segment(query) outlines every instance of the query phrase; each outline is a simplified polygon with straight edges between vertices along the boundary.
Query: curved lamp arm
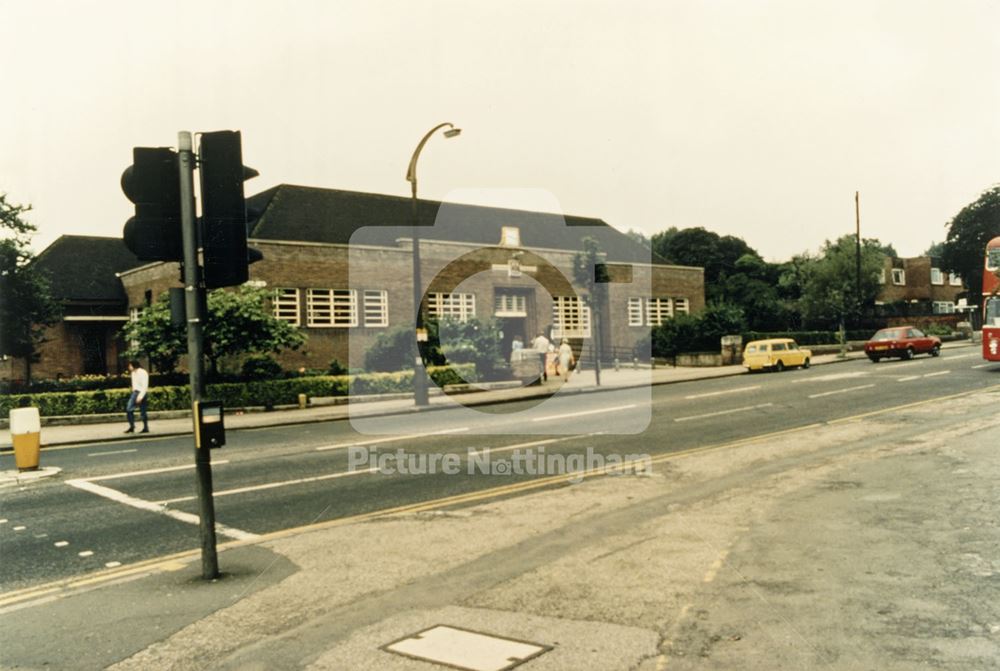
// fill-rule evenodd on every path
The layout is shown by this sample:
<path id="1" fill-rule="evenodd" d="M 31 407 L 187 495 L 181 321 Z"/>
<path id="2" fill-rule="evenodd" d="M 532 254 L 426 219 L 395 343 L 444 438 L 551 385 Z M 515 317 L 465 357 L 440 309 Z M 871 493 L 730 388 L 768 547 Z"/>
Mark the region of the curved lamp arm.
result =
<path id="1" fill-rule="evenodd" d="M 453 137 L 461 133 L 460 129 L 455 128 L 453 123 L 445 122 L 436 126 L 426 133 L 417 146 L 410 160 L 406 176 L 406 180 L 410 182 L 414 196 L 416 197 L 417 182 L 416 167 L 419 156 L 423 148 L 426 143 L 434 133 L 443 128 L 447 127 L 450 129 L 445 132 L 446 137 Z"/>

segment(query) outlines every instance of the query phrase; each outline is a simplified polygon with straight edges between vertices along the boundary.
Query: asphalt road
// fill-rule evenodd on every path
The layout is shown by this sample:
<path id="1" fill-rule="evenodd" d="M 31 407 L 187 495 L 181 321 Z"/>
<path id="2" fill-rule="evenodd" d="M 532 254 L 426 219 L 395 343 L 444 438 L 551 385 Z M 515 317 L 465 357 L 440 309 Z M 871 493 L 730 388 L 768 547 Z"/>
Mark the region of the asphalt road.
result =
<path id="1" fill-rule="evenodd" d="M 242 538 L 515 483 L 541 475 L 511 473 L 497 464 L 517 453 L 532 450 L 550 455 L 652 455 L 685 450 L 851 417 L 1000 384 L 1000 364 L 984 365 L 975 348 L 945 350 L 939 358 L 920 357 L 913 361 L 856 361 L 781 373 L 746 375 L 636 389 L 553 398 L 543 402 L 510 403 L 461 412 L 442 411 L 386 418 L 356 426 L 347 421 L 228 432 L 228 446 L 213 452 L 217 521 L 221 524 L 219 540 Z M 63 468 L 61 476 L 23 487 L 0 490 L 0 591 L 6 592 L 199 547 L 192 447 L 188 436 L 45 449 L 44 465 Z M 370 472 L 370 462 L 349 471 L 348 459 L 362 448 L 376 450 L 376 455 L 403 449 L 410 455 L 450 454 L 461 462 L 456 475 Z M 488 450 L 496 473 L 470 472 L 468 450 Z"/>

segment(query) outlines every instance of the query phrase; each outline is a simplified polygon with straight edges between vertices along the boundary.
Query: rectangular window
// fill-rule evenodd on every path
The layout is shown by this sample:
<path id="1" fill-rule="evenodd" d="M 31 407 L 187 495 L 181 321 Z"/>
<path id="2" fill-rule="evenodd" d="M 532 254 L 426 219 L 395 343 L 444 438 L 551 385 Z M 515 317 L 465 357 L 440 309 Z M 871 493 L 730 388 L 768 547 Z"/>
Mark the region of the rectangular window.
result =
<path id="1" fill-rule="evenodd" d="M 879 272 L 878 279 L 879 284 L 883 284 L 883 286 L 886 282 L 886 277 L 885 268 L 881 268 Z"/>
<path id="2" fill-rule="evenodd" d="M 930 273 L 930 280 L 931 284 L 936 285 L 944 285 L 944 275 L 940 269 L 932 266 Z"/>
<path id="3" fill-rule="evenodd" d="M 552 339 L 569 338 L 589 338 L 591 334 L 590 319 L 591 315 L 590 310 L 578 296 L 553 296 Z"/>
<path id="4" fill-rule="evenodd" d="M 689 302 L 688 298 L 674 298 L 673 303 L 674 314 L 690 314 Z"/>
<path id="5" fill-rule="evenodd" d="M 288 322 L 294 325 L 298 326 L 300 322 L 299 289 L 295 288 L 277 288 L 274 292 L 272 303 L 273 316 L 277 319 Z"/>
<path id="6" fill-rule="evenodd" d="M 673 308 L 671 298 L 650 298 L 646 300 L 646 309 L 647 325 L 652 326 L 657 326 L 673 316 Z"/>
<path id="7" fill-rule="evenodd" d="M 427 300 L 427 309 L 429 317 L 440 319 L 453 319 L 463 322 L 475 317 L 475 295 L 470 293 L 429 293 Z"/>
<path id="8" fill-rule="evenodd" d="M 946 301 L 935 301 L 933 304 L 933 313 L 938 314 L 953 314 L 955 311 L 955 306 L 954 302 Z"/>
<path id="9" fill-rule="evenodd" d="M 357 307 L 356 292 L 352 290 L 318 289 L 307 289 L 307 325 L 311 327 L 352 327 L 357 326 Z"/>
<path id="10" fill-rule="evenodd" d="M 498 291 L 495 295 L 495 316 L 500 317 L 527 317 L 526 295 L 522 293 L 502 292 Z"/>
<path id="11" fill-rule="evenodd" d="M 643 299 L 638 297 L 628 298 L 628 326 L 644 326 L 643 309 Z"/>
<path id="12" fill-rule="evenodd" d="M 954 273 L 949 273 L 949 282 L 951 286 L 959 287 L 963 286 L 962 278 Z"/>
<path id="13" fill-rule="evenodd" d="M 364 290 L 363 299 L 364 325 L 367 327 L 388 327 L 388 303 L 386 290 Z"/>
<path id="14" fill-rule="evenodd" d="M 906 284 L 905 275 L 905 270 L 897 268 L 892 268 L 892 281 L 894 285 L 902 286 Z"/>

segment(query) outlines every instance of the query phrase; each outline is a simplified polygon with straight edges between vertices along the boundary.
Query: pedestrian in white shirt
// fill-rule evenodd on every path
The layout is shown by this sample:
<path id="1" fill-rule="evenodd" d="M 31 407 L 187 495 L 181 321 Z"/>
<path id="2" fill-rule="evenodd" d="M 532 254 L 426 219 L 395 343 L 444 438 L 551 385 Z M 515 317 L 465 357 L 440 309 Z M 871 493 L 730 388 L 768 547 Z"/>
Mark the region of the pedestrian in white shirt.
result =
<path id="1" fill-rule="evenodd" d="M 539 352 L 542 372 L 542 380 L 547 382 L 547 360 L 548 354 L 551 344 L 549 340 L 543 333 L 539 333 L 532 343 L 532 348 L 538 352 Z"/>
<path id="2" fill-rule="evenodd" d="M 142 368 L 138 360 L 129 360 L 128 367 L 131 377 L 131 392 L 126 409 L 126 413 L 129 426 L 125 433 L 133 433 L 135 429 L 135 423 L 134 412 L 137 405 L 138 405 L 143 426 L 141 433 L 149 433 L 147 413 L 149 377 L 148 372 Z"/>

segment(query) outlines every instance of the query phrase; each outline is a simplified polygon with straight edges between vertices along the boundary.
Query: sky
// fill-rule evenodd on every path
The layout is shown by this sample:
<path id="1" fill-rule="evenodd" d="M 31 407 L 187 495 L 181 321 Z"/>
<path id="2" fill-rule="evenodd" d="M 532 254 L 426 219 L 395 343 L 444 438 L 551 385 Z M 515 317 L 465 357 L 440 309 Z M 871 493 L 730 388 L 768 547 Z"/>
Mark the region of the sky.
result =
<path id="1" fill-rule="evenodd" d="M 946 235 L 946 222 L 1000 177 L 1000 4 L 991 0 L 918 1 L 592 1 L 546 0 L 491 2 L 410 0 L 126 2 L 0 0 L 0 57 L 4 94 L 0 109 L 0 192 L 16 203 L 32 204 L 36 252 L 62 234 L 118 236 L 133 209 L 118 185 L 134 146 L 176 146 L 178 131 L 242 130 L 244 161 L 261 173 L 246 185 L 248 195 L 282 183 L 408 196 L 405 168 L 420 137 L 445 120 L 464 129 L 456 139 L 433 138 L 419 158 L 420 196 L 439 199 L 455 193 L 491 204 L 492 195 L 525 189 L 544 192 L 566 214 L 599 217 L 616 227 L 652 234 L 672 226 L 697 226 L 743 238 L 769 260 L 781 260 L 855 229 L 854 193 L 860 191 L 862 235 L 893 244 L 902 256 L 915 256 Z"/>

